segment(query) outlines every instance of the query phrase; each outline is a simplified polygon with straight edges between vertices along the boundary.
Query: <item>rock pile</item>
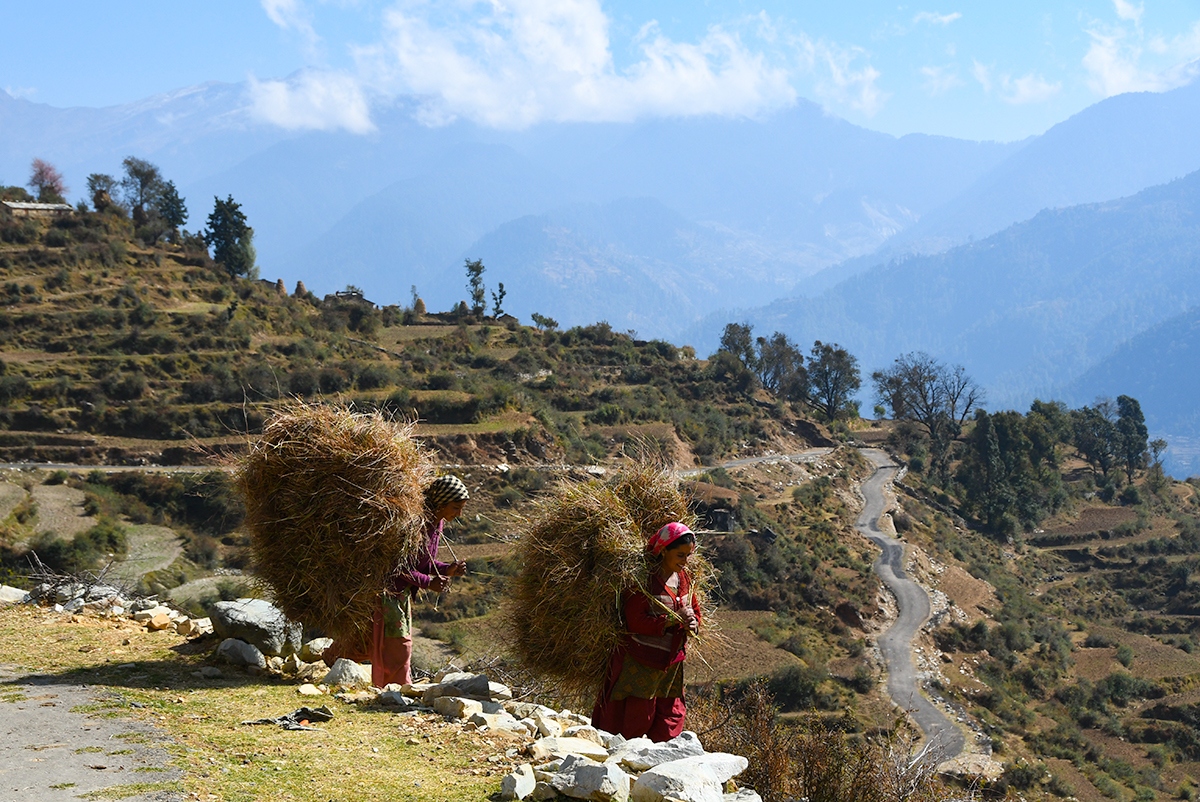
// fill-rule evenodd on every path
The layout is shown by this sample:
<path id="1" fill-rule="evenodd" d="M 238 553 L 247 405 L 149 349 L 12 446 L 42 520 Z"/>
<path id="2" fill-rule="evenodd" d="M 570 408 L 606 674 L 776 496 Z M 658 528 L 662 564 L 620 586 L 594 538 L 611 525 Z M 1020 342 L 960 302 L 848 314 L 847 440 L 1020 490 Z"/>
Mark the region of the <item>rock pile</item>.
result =
<path id="1" fill-rule="evenodd" d="M 687 731 L 667 743 L 655 743 L 646 738 L 628 739 L 594 728 L 586 715 L 515 700 L 510 689 L 482 674 L 456 672 L 440 674 L 430 682 L 399 686 L 393 685 L 381 690 L 375 700 L 410 713 L 436 713 L 476 729 L 510 733 L 520 737 L 522 748 L 510 750 L 510 757 L 529 758 L 501 781 L 501 798 L 544 800 L 568 798 L 607 802 L 762 802 L 756 791 L 736 789 L 732 779 L 746 769 L 748 760 L 738 755 L 706 752 L 695 734 Z"/>
<path id="2" fill-rule="evenodd" d="M 196 637 L 213 633 L 213 625 L 209 618 L 194 618 L 161 602 L 154 596 L 143 598 L 127 598 L 120 589 L 100 584 L 69 583 L 53 585 L 44 583 L 27 592 L 5 585 L 0 587 L 0 601 L 15 603 L 44 603 L 60 613 L 88 613 L 107 618 L 124 618 L 143 624 L 149 631 L 170 630 L 187 637 Z"/>

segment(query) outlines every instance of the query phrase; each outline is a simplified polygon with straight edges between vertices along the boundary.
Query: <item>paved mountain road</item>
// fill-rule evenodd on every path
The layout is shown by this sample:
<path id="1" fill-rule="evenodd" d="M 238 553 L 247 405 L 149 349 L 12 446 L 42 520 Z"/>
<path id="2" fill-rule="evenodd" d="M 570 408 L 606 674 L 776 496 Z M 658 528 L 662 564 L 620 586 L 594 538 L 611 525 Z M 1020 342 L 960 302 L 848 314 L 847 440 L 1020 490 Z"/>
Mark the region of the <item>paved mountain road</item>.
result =
<path id="1" fill-rule="evenodd" d="M 911 640 L 930 615 L 930 602 L 927 594 L 920 586 L 908 578 L 903 568 L 904 544 L 879 529 L 878 522 L 886 507 L 884 491 L 895 475 L 896 467 L 886 453 L 877 449 L 863 449 L 862 453 L 877 467 L 861 488 L 865 503 L 855 525 L 861 533 L 881 547 L 882 553 L 874 564 L 875 571 L 894 594 L 898 604 L 898 615 L 894 624 L 877 640 L 888 672 L 887 690 L 896 704 L 908 710 L 929 741 L 942 751 L 944 760 L 953 759 L 964 749 L 965 734 L 920 692 L 912 659 Z"/>

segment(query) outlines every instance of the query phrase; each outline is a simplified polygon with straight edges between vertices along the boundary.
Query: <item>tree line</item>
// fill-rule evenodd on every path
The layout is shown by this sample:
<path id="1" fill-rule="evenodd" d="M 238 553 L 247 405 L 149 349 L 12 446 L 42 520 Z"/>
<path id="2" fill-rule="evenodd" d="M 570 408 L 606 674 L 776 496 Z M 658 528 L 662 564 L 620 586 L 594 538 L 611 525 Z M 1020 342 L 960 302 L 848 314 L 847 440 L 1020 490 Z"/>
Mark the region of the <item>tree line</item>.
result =
<path id="1" fill-rule="evenodd" d="M 806 359 L 798 346 L 786 335 L 777 331 L 769 337 L 754 337 L 752 325 L 744 323 L 729 323 L 724 329 L 717 352 L 711 357 L 715 373 L 725 376 L 746 391 L 757 384 L 783 400 L 806 404 L 827 420 L 858 416 L 858 407 L 853 395 L 861 388 L 861 376 L 856 357 L 837 344 L 815 341 Z"/>
<path id="2" fill-rule="evenodd" d="M 134 156 L 128 156 L 122 162 L 122 174 L 92 173 L 86 179 L 87 197 L 95 211 L 132 219 L 137 238 L 148 244 L 163 240 L 174 244 L 199 245 L 212 250 L 212 257 L 233 277 L 254 275 L 256 258 L 253 242 L 254 232 L 237 202 L 230 196 L 224 200 L 214 197 L 214 207 L 207 220 L 207 228 L 191 234 L 181 228 L 189 218 L 188 207 L 173 181 L 165 178 L 156 164 Z M 0 199 L 64 204 L 69 190 L 60 171 L 48 161 L 36 157 L 32 162 L 27 186 L 33 194 L 20 187 L 0 187 Z M 87 200 L 80 200 L 77 211 L 88 211 Z"/>

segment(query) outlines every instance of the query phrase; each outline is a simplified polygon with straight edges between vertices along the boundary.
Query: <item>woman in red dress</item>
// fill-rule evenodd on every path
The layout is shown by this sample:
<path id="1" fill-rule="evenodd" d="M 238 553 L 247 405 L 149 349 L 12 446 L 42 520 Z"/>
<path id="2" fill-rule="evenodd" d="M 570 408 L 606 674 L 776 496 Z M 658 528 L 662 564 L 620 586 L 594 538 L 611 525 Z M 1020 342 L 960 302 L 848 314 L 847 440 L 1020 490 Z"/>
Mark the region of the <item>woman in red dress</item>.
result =
<path id="1" fill-rule="evenodd" d="M 653 565 L 648 588 L 627 590 L 623 598 L 623 610 L 627 634 L 610 658 L 608 676 L 593 711 L 593 726 L 629 738 L 646 736 L 655 741 L 671 740 L 682 732 L 685 713 L 683 664 L 688 636 L 699 632 L 700 608 L 685 568 L 696 547 L 696 537 L 684 524 L 675 522 L 662 527 L 646 546 Z"/>

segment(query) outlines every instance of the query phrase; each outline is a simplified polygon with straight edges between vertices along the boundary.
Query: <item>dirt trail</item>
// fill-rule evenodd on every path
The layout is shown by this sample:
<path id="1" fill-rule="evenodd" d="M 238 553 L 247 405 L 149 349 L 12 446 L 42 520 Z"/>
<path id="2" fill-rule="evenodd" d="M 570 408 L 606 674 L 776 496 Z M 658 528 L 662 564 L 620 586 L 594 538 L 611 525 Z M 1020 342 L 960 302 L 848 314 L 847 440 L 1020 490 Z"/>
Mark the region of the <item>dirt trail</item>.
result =
<path id="1" fill-rule="evenodd" d="M 103 702 L 116 709 L 126 705 L 116 693 L 91 689 L 86 685 L 68 682 L 59 677 L 21 675 L 11 666 L 0 665 L 0 797 L 8 802 L 49 802 L 75 800 L 86 794 L 144 802 L 165 802 L 185 799 L 182 791 L 154 790 L 125 795 L 119 787 L 153 783 L 165 788 L 182 778 L 179 770 L 170 764 L 170 754 L 161 746 L 169 739 L 146 724 L 98 711 L 92 714 L 76 712 L 76 708 Z"/>
<path id="2" fill-rule="evenodd" d="M 895 475 L 896 467 L 886 453 L 877 449 L 863 449 L 862 453 L 876 466 L 876 470 L 863 484 L 861 488 L 865 503 L 854 527 L 879 546 L 883 552 L 874 564 L 875 571 L 894 594 L 898 605 L 897 620 L 878 640 L 888 674 L 887 690 L 895 703 L 908 711 L 929 740 L 943 753 L 942 761 L 957 757 L 965 746 L 965 735 L 921 692 L 912 660 L 911 640 L 930 615 L 930 601 L 924 589 L 908 578 L 903 568 L 904 544 L 879 528 L 879 520 L 886 508 L 885 489 Z"/>

